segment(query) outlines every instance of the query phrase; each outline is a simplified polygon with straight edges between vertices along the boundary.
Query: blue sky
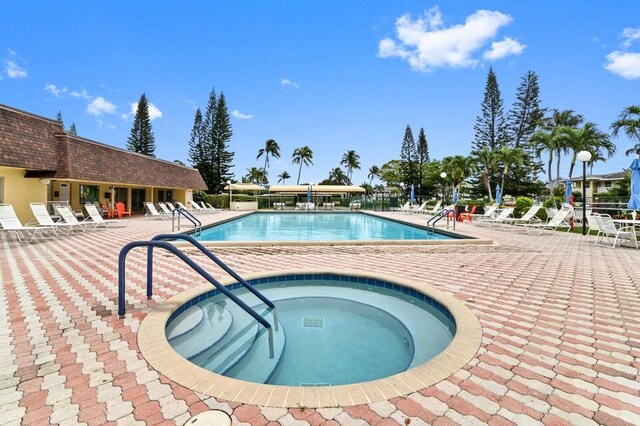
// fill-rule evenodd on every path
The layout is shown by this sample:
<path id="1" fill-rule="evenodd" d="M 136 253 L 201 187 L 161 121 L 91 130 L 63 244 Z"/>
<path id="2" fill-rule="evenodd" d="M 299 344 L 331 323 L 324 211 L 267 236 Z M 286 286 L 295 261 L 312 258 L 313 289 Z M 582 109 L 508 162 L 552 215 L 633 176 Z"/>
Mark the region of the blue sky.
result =
<path id="1" fill-rule="evenodd" d="M 270 160 L 271 179 L 285 169 L 296 179 L 297 166 L 291 164 L 292 151 L 307 144 L 314 151 L 314 166 L 302 169 L 302 182 L 317 182 L 327 177 L 329 170 L 338 166 L 342 154 L 352 148 L 361 156 L 362 170 L 354 172 L 354 183 L 365 182 L 368 168 L 398 157 L 406 124 L 412 127 L 415 137 L 424 126 L 432 158 L 469 153 L 489 66 L 494 66 L 507 111 L 523 74 L 529 69 L 539 74 L 542 104 L 546 108 L 573 109 L 605 131 L 626 106 L 640 104 L 640 1 L 441 2 L 407 1 L 251 1 L 184 2 L 54 2 L 4 1 L 0 18 L 0 103 L 52 118 L 61 110 L 67 126 L 75 121 L 80 136 L 124 148 L 132 124 L 131 106 L 144 91 L 151 103 L 158 158 L 187 161 L 188 141 L 196 106 L 204 109 L 211 87 L 226 94 L 234 132 L 230 148 L 236 153 L 234 171 L 238 179 L 251 167 L 263 165 L 255 156 L 268 138 L 278 141 L 283 154 L 280 160 Z M 632 161 L 621 153 L 633 144 L 623 136 L 616 140 L 619 154 L 607 163 L 595 165 L 594 173 L 618 172 Z"/>

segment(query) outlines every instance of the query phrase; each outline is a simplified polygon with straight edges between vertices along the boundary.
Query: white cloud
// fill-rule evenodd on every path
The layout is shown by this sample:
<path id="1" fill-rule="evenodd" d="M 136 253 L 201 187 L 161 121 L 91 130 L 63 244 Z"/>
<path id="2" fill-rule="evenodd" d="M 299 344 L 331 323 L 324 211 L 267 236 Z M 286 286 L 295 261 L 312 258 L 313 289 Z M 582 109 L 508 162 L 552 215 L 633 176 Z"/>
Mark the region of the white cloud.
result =
<path id="1" fill-rule="evenodd" d="M 497 42 L 493 42 L 491 45 L 491 49 L 484 52 L 483 57 L 489 60 L 495 60 L 503 58 L 510 55 L 519 55 L 525 49 L 526 45 L 519 43 L 519 42 L 508 37 L 505 37 L 504 40 Z"/>
<path id="2" fill-rule="evenodd" d="M 60 97 L 66 93 L 68 89 L 65 87 L 59 88 L 54 84 L 47 84 L 44 88 L 45 91 L 51 94 L 56 97 Z"/>
<path id="3" fill-rule="evenodd" d="M 152 103 L 148 103 L 148 111 L 150 120 L 152 121 L 163 116 L 163 114 L 156 105 Z M 138 108 L 138 102 L 136 102 L 131 104 L 130 114 L 121 116 L 125 119 L 127 119 L 132 116 L 135 116 Z"/>
<path id="4" fill-rule="evenodd" d="M 635 79 L 640 78 L 640 53 L 636 52 L 630 52 L 626 51 L 636 40 L 640 40 L 640 28 L 624 28 L 621 34 L 623 39 L 620 50 L 614 50 L 606 56 L 607 62 L 603 67 L 607 70 L 626 79 Z"/>
<path id="5" fill-rule="evenodd" d="M 234 117 L 238 119 L 245 119 L 247 120 L 253 118 L 253 115 L 250 115 L 244 114 L 237 110 L 233 110 L 231 114 Z"/>
<path id="6" fill-rule="evenodd" d="M 604 66 L 605 69 L 626 79 L 633 79 L 640 78 L 640 53 L 630 52 L 613 51 L 606 56 L 608 62 Z"/>
<path id="7" fill-rule="evenodd" d="M 13 49 L 8 49 L 9 56 L 5 60 L 5 72 L 9 78 L 15 79 L 22 78 L 26 78 L 28 75 L 26 70 L 19 65 L 17 61 L 24 62 L 24 60 L 18 56 L 17 52 L 12 50 Z"/>
<path id="8" fill-rule="evenodd" d="M 622 32 L 622 36 L 624 40 L 621 47 L 626 48 L 630 47 L 633 42 L 639 39 L 640 39 L 640 28 L 625 28 Z"/>
<path id="9" fill-rule="evenodd" d="M 495 11 L 479 10 L 467 17 L 464 24 L 453 25 L 445 28 L 441 12 L 437 6 L 428 11 L 422 16 L 413 21 L 407 13 L 396 20 L 397 41 L 387 38 L 379 42 L 378 56 L 382 58 L 397 57 L 408 61 L 413 70 L 422 71 L 429 71 L 441 67 L 474 67 L 479 61 L 472 55 L 490 40 L 495 37 L 500 28 L 512 22 L 511 16 Z M 505 56 L 514 52 L 505 53 Z"/>
<path id="10" fill-rule="evenodd" d="M 299 89 L 300 87 L 297 83 L 291 80 L 285 78 L 281 78 L 280 83 L 281 86 L 284 87 L 291 87 L 295 89 Z"/>
<path id="11" fill-rule="evenodd" d="M 86 90 L 87 89 L 81 89 L 83 90 L 79 92 L 77 91 L 71 91 L 70 94 L 72 97 L 84 99 L 91 99 L 91 97 Z"/>
<path id="12" fill-rule="evenodd" d="M 97 97 L 88 103 L 87 109 L 87 113 L 91 115 L 98 116 L 105 114 L 111 114 L 115 112 L 117 108 L 116 105 L 106 100 L 102 97 Z"/>

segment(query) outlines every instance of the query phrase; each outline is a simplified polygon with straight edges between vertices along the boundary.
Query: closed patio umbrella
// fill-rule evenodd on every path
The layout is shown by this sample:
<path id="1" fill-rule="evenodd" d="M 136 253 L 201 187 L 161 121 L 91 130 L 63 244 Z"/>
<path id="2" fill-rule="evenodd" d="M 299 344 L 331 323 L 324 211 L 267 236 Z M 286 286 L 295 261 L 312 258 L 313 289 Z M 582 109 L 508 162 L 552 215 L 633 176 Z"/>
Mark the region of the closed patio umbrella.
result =
<path id="1" fill-rule="evenodd" d="M 501 189 L 499 183 L 497 186 L 496 184 L 495 195 L 495 199 L 497 204 L 500 205 L 501 203 Z"/>
<path id="2" fill-rule="evenodd" d="M 457 203 L 459 199 L 459 196 L 458 189 L 454 189 L 453 200 L 454 204 L 458 204 Z"/>
<path id="3" fill-rule="evenodd" d="M 411 205 L 413 205 L 415 201 L 415 197 L 414 186 L 412 183 L 410 190 L 410 201 Z"/>
<path id="4" fill-rule="evenodd" d="M 631 196 L 628 203 L 628 208 L 633 210 L 633 217 L 635 221 L 636 210 L 640 210 L 640 158 L 635 158 L 630 167 L 631 171 Z"/>
<path id="5" fill-rule="evenodd" d="M 310 185 L 307 189 L 307 202 L 309 202 L 310 203 L 312 198 L 311 193 L 311 187 Z"/>
<path id="6" fill-rule="evenodd" d="M 566 204 L 570 204 L 570 198 L 572 194 L 572 181 L 570 180 L 568 180 L 566 184 L 565 202 Z"/>

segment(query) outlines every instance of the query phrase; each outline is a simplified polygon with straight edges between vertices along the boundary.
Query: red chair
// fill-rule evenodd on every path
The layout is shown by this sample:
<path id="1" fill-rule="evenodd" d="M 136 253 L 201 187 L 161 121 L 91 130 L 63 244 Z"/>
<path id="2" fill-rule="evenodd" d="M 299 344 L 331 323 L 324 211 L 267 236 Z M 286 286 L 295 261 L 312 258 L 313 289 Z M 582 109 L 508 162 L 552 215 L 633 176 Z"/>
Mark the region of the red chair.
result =
<path id="1" fill-rule="evenodd" d="M 130 209 L 128 210 L 125 209 L 125 204 L 121 202 L 117 202 L 119 203 L 116 203 L 116 209 L 118 217 L 119 218 L 121 219 L 123 216 L 128 215 L 130 218 L 131 216 L 131 211 Z"/>
<path id="2" fill-rule="evenodd" d="M 472 217 L 475 212 L 478 206 L 474 205 L 469 212 L 460 213 L 458 217 L 458 221 L 460 222 L 464 222 L 465 219 L 470 222 L 472 221 Z"/>
<path id="3" fill-rule="evenodd" d="M 107 203 L 103 203 L 102 206 L 103 210 L 107 212 L 107 217 L 109 218 L 113 218 L 116 214 L 113 208 L 112 210 Z"/>

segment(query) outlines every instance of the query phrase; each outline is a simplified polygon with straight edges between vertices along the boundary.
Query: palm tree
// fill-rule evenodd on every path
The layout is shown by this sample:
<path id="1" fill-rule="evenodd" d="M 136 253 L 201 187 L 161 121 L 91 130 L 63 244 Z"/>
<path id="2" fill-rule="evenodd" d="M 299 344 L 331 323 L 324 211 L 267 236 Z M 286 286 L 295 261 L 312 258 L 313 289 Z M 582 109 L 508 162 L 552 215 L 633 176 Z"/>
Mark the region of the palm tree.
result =
<path id="1" fill-rule="evenodd" d="M 287 171 L 284 171 L 276 177 L 278 177 L 278 183 L 282 182 L 283 186 L 285 183 L 285 181 L 291 177 Z"/>
<path id="2" fill-rule="evenodd" d="M 266 175 L 264 169 L 260 168 L 254 167 L 247 169 L 247 174 L 243 177 L 243 181 L 253 183 L 258 185 L 262 183 L 266 183 Z"/>
<path id="3" fill-rule="evenodd" d="M 610 126 L 612 136 L 617 137 L 621 129 L 627 137 L 632 140 L 636 140 L 637 142 L 633 147 L 624 152 L 628 156 L 634 153 L 640 156 L 640 105 L 633 105 L 624 109 L 617 120 Z"/>
<path id="4" fill-rule="evenodd" d="M 358 154 L 353 150 L 348 150 L 342 157 L 340 164 L 346 166 L 347 172 L 348 183 L 351 184 L 352 175 L 353 169 L 360 169 L 360 158 Z"/>
<path id="5" fill-rule="evenodd" d="M 511 148 L 505 145 L 500 150 L 496 152 L 497 160 L 503 164 L 503 171 L 501 184 L 502 192 L 503 197 L 505 193 L 505 179 L 509 172 L 509 169 L 511 165 L 519 163 L 523 161 L 525 157 L 524 151 L 520 148 Z"/>
<path id="6" fill-rule="evenodd" d="M 606 152 L 607 157 L 610 158 L 616 153 L 616 147 L 610 140 L 609 136 L 598 129 L 595 123 L 587 122 L 581 129 L 562 127 L 558 129 L 559 138 L 572 150 L 572 157 L 569 172 L 569 179 L 571 179 L 577 158 L 577 153 L 584 150 L 588 151 L 592 153 L 592 159 L 596 157 L 595 153 L 602 155 Z"/>
<path id="7" fill-rule="evenodd" d="M 280 148 L 277 142 L 272 139 L 270 139 L 265 142 L 265 147 L 259 150 L 256 159 L 259 159 L 263 154 L 265 157 L 265 161 L 263 169 L 266 175 L 269 165 L 269 154 L 274 158 L 280 158 Z"/>
<path id="8" fill-rule="evenodd" d="M 453 157 L 445 157 L 442 161 L 442 168 L 447 174 L 447 176 L 451 181 L 454 187 L 459 189 L 460 184 L 476 169 L 476 164 L 472 158 L 458 155 Z"/>
<path id="9" fill-rule="evenodd" d="M 335 167 L 337 168 L 332 169 L 329 174 L 329 180 L 332 184 L 339 185 L 344 185 L 348 183 L 349 182 L 349 178 L 348 177 L 343 171 L 340 167 Z"/>
<path id="10" fill-rule="evenodd" d="M 482 182 L 486 187 L 491 202 L 493 202 L 491 185 L 490 178 L 493 171 L 497 167 L 496 161 L 496 157 L 495 153 L 485 146 L 478 150 L 474 152 L 472 158 L 476 163 L 476 167 L 481 170 L 481 178 Z"/>
<path id="11" fill-rule="evenodd" d="M 533 148 L 536 155 L 539 159 L 544 151 L 548 152 L 547 173 L 549 181 L 549 189 L 553 205 L 555 208 L 554 188 L 552 176 L 552 172 L 553 156 L 557 149 L 557 133 L 555 130 L 550 132 L 538 131 L 531 137 L 529 142 Z"/>
<path id="12" fill-rule="evenodd" d="M 303 147 L 295 149 L 292 155 L 292 164 L 299 164 L 299 171 L 297 181 L 297 185 L 299 185 L 302 165 L 308 166 L 313 164 L 313 151 L 307 146 L 303 146 Z"/>
<path id="13" fill-rule="evenodd" d="M 561 111 L 555 108 L 552 112 L 551 116 L 545 119 L 545 123 L 543 127 L 547 130 L 553 131 L 561 127 L 575 128 L 583 122 L 583 116 L 574 112 L 573 110 L 565 110 Z M 562 154 L 567 154 L 571 148 L 566 140 L 558 139 L 556 142 L 556 180 L 559 184 L 560 178 L 560 162 Z"/>
<path id="14" fill-rule="evenodd" d="M 380 170 L 378 166 L 374 165 L 370 167 L 368 176 L 369 180 L 369 185 L 372 185 L 372 181 L 375 177 L 379 177 L 380 175 Z"/>

